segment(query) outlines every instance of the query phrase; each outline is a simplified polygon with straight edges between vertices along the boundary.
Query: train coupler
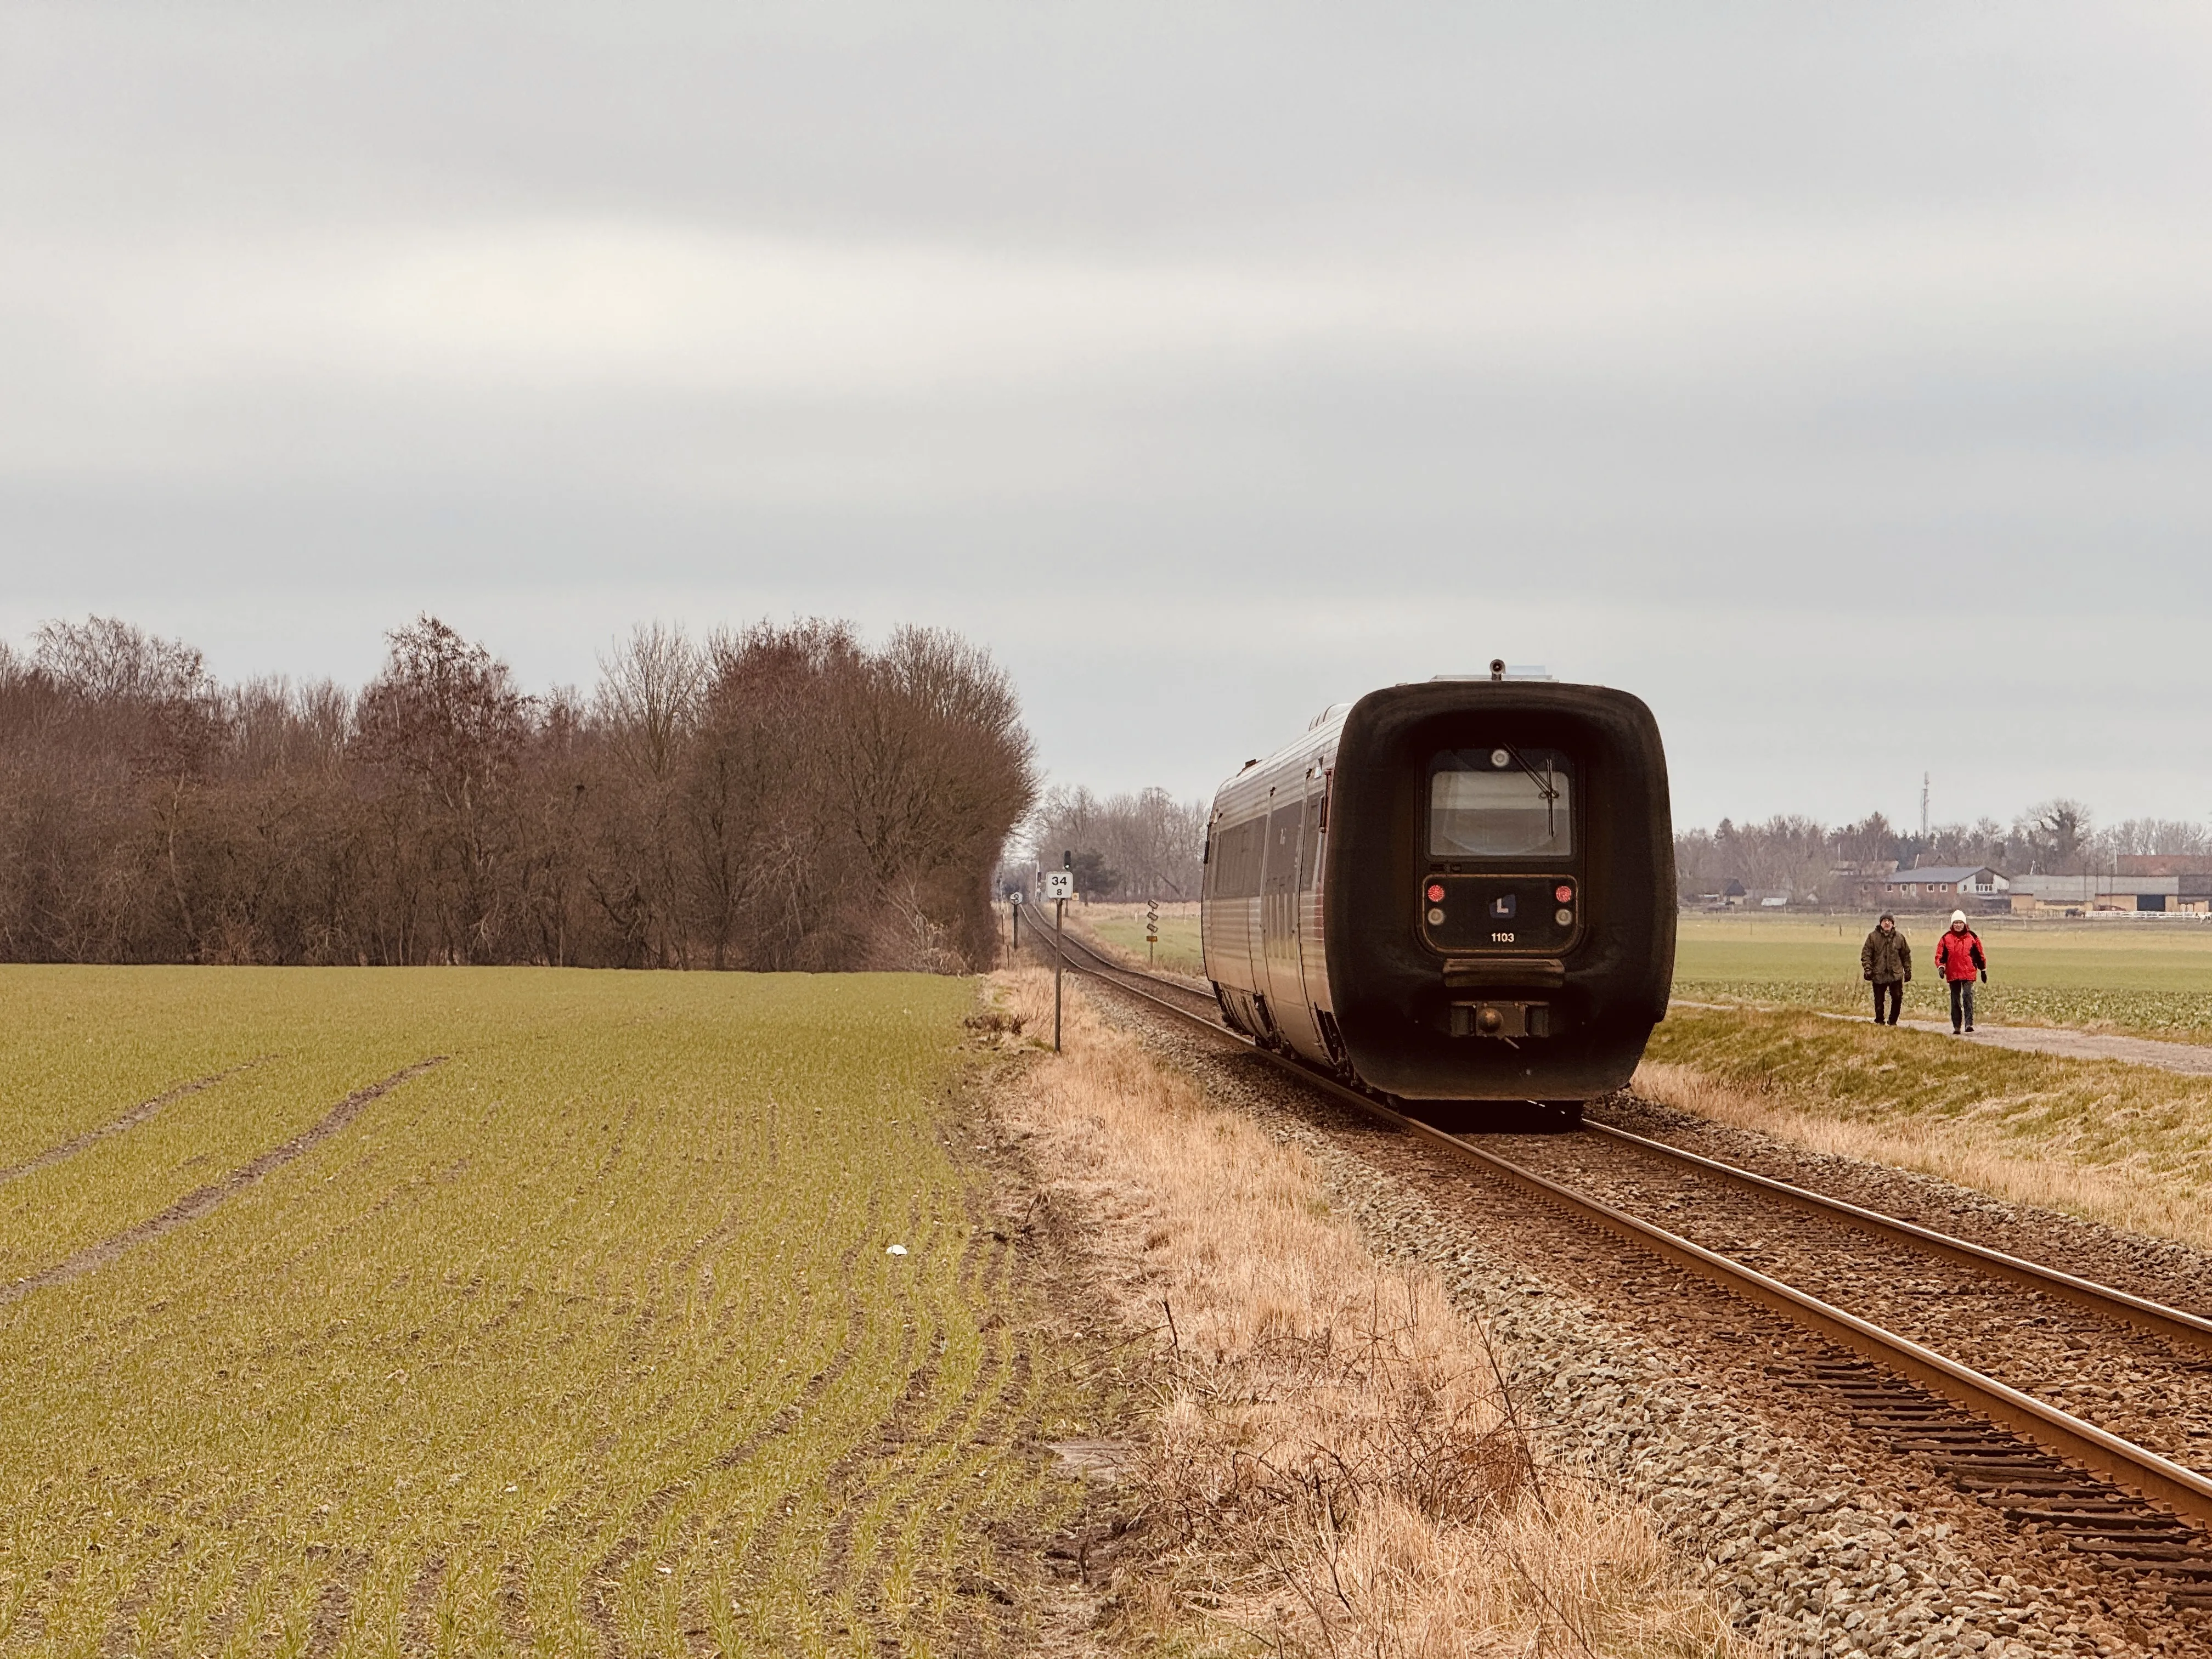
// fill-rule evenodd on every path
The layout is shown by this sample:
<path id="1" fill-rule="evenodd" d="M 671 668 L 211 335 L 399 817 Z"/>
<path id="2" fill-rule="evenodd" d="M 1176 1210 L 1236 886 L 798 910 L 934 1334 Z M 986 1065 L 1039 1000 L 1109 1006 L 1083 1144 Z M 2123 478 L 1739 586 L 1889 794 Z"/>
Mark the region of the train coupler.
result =
<path id="1" fill-rule="evenodd" d="M 1550 1005 L 1543 1002 L 1504 1001 L 1455 1002 L 1449 1007 L 1449 1032 L 1452 1036 L 1472 1036 L 1498 1038 L 1547 1037 L 1550 1034 Z"/>

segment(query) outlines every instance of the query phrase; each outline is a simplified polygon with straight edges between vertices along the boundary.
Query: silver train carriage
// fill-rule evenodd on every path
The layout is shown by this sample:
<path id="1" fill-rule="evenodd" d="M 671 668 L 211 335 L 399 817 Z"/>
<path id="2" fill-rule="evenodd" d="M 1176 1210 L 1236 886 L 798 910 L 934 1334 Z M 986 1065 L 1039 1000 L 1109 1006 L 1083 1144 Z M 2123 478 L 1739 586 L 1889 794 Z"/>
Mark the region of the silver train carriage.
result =
<path id="1" fill-rule="evenodd" d="M 1668 778 L 1658 728 L 1646 704 L 1629 693 L 1594 686 L 1504 678 L 1498 664 L 1490 680 L 1449 678 L 1382 689 L 1318 715 L 1300 739 L 1244 767 L 1218 791 L 1208 823 L 1201 908 L 1203 962 L 1227 1020 L 1255 1040 L 1383 1094 L 1416 1101 L 1537 1101 L 1576 1106 L 1626 1085 L 1669 995 L 1675 934 L 1675 889 Z"/>

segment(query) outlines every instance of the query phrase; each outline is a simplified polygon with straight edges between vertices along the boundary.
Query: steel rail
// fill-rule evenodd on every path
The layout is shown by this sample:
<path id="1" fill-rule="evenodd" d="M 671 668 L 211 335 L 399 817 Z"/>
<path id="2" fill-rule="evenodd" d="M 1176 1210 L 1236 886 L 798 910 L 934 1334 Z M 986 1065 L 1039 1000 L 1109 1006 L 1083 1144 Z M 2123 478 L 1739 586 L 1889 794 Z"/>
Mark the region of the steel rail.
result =
<path id="1" fill-rule="evenodd" d="M 1158 976 L 1115 964 L 1101 952 L 1078 941 L 1076 949 L 1099 966 L 1069 964 L 1244 1048 L 1287 1074 L 1418 1139 L 1547 1200 L 1748 1301 L 1771 1310 L 1852 1352 L 2135 1492 L 2202 1528 L 2212 1528 L 2212 1480 L 1937 1352 L 1740 1262 L 1422 1121 L 1255 1043 L 1230 1028 L 1121 980 Z"/>
<path id="2" fill-rule="evenodd" d="M 1928 1252 L 1978 1267 L 2212 1354 L 2212 1320 L 2023 1258 L 1606 1124 L 1585 1121 L 1584 1129 L 1694 1167 L 1698 1170 L 1913 1244 Z"/>
<path id="3" fill-rule="evenodd" d="M 1584 1129 L 1810 1210 L 1838 1217 L 1943 1256 L 1990 1271 L 2028 1286 L 2061 1297 L 2109 1317 L 2117 1317 L 2198 1351 L 2212 1353 L 2212 1320 L 2125 1291 L 1802 1187 L 1611 1125 L 1585 1120 Z M 1171 984 L 1164 975 L 1108 963 L 1114 971 Z M 1094 948 L 1082 945 L 1087 955 L 1106 962 Z M 1177 986 L 1194 998 L 1203 994 Z"/>

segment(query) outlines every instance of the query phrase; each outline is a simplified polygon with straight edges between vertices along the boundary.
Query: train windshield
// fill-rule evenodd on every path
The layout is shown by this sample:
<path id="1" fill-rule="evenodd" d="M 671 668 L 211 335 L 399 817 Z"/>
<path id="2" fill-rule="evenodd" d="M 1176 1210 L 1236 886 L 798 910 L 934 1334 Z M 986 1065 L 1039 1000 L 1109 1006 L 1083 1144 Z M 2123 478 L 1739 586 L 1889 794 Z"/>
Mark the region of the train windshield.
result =
<path id="1" fill-rule="evenodd" d="M 1571 778 L 1565 757 L 1555 751 L 1503 748 L 1451 751 L 1438 755 L 1432 765 L 1429 817 L 1429 853 L 1435 857 L 1530 857 L 1547 860 L 1571 856 L 1573 850 Z"/>

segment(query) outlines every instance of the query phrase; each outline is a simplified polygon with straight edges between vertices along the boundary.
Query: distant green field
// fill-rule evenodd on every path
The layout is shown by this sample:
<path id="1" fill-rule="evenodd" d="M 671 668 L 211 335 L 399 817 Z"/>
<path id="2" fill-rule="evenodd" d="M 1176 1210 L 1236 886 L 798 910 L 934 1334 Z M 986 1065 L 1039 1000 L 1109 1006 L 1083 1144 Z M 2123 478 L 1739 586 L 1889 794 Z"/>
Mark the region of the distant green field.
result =
<path id="1" fill-rule="evenodd" d="M 1976 919 L 1990 964 L 1991 981 L 1978 992 L 1984 1022 L 2088 1026 L 2172 1040 L 2212 1042 L 2212 925 L 2142 922 L 2075 925 Z M 1873 917 L 1828 919 L 1692 916 L 1681 919 L 1676 963 L 1674 996 L 1692 1000 L 1757 1001 L 1856 1012 L 1867 999 L 1858 965 L 1858 951 Z M 1900 924 L 1914 947 L 1915 978 L 1906 994 L 1906 1017 L 1948 1018 L 1948 999 L 1934 969 L 1933 951 L 1944 919 L 1905 917 Z"/>
<path id="2" fill-rule="evenodd" d="M 935 977 L 584 973 L 556 970 L 0 968 L 0 1649 L 59 1653 L 953 1653 L 1029 1645 L 1000 1604 L 959 1590 L 993 1571 L 998 1539 L 1048 1528 L 1073 1499 L 1039 1444 L 1071 1407 L 1070 1367 L 1040 1364 L 1038 1328 L 1007 1249 L 976 1225 L 977 1177 L 955 1163 L 968 982 Z M 84 1139 L 167 1095 L 159 1110 L 103 1138 Z"/>
<path id="3" fill-rule="evenodd" d="M 1986 1022 L 2085 1027 L 2179 1041 L 2212 1042 L 2212 927 L 2185 923 L 2063 924 L 1978 918 L 1976 923 L 1992 966 L 1991 983 L 1978 989 L 1979 1017 Z M 1793 1005 L 1854 1013 L 1866 1000 L 1857 954 L 1872 918 L 1686 916 L 1680 920 L 1674 992 L 1679 1000 Z M 1902 924 L 1915 949 L 1915 978 L 1905 996 L 1907 1018 L 1948 1018 L 1948 996 L 1936 974 L 1932 957 L 1942 917 L 1907 917 Z M 1140 963 L 1147 959 L 1143 905 L 1097 903 L 1071 909 L 1071 922 Z M 1153 960 L 1163 969 L 1194 975 L 1203 973 L 1196 906 L 1164 907 Z"/>
<path id="4" fill-rule="evenodd" d="M 1081 908 L 1075 921 L 1108 944 L 1139 963 L 1150 962 L 1164 969 L 1195 975 L 1204 971 L 1196 904 L 1162 905 L 1157 945 L 1148 952 L 1146 935 L 1146 909 L 1143 904 L 1097 903 Z"/>

